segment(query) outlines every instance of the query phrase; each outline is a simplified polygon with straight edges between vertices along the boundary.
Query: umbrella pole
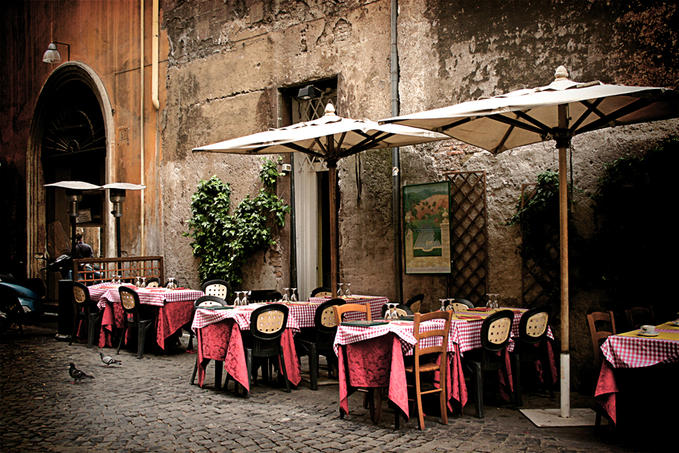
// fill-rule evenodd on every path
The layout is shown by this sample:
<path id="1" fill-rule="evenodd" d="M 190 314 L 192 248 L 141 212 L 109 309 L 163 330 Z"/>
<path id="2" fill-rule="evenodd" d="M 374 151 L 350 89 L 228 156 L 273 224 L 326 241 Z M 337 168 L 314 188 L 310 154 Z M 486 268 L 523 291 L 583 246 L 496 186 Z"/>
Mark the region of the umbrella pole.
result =
<path id="1" fill-rule="evenodd" d="M 330 230 L 329 234 L 330 244 L 330 253 L 331 293 L 333 298 L 338 297 L 337 293 L 338 287 L 338 234 L 337 211 L 337 162 L 334 160 L 327 160 L 328 171 L 329 197 L 329 216 Z"/>
<path id="2" fill-rule="evenodd" d="M 569 263 L 568 254 L 568 215 L 567 150 L 570 140 L 566 132 L 556 139 L 559 156 L 559 208 L 560 230 L 560 292 L 561 314 L 560 325 L 561 343 L 560 366 L 560 415 L 565 418 L 570 417 L 570 366 L 569 343 L 569 280 L 568 267 Z M 559 117 L 559 128 L 562 132 L 567 130 L 568 105 L 558 105 Z"/>

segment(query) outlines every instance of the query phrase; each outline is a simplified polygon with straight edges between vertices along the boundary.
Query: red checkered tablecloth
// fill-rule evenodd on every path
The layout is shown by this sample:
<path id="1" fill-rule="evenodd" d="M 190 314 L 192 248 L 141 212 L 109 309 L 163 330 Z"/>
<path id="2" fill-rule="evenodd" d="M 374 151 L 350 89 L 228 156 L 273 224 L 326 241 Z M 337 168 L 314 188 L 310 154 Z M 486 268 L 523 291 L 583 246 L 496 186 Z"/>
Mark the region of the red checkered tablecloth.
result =
<path id="1" fill-rule="evenodd" d="M 233 319 L 238 325 L 241 330 L 250 330 L 250 317 L 253 311 L 257 308 L 266 305 L 262 303 L 256 303 L 243 306 L 237 306 L 232 309 L 219 310 L 215 310 L 198 308 L 195 312 L 191 328 L 195 331 L 211 324 L 217 323 L 227 319 Z M 290 329 L 294 332 L 301 330 L 297 319 L 289 314 L 287 321 L 286 328 Z"/>
<path id="2" fill-rule="evenodd" d="M 655 337 L 643 337 L 632 334 L 614 335 L 608 337 L 601 347 L 603 355 L 613 368 L 635 368 L 651 366 L 662 363 L 679 362 L 679 327 L 673 327 L 668 323 L 657 327 L 659 335 Z"/>
<path id="3" fill-rule="evenodd" d="M 340 297 L 348 303 L 359 303 L 363 304 L 368 303 L 370 304 L 371 314 L 372 319 L 376 319 L 381 318 L 381 310 L 383 305 L 389 302 L 388 298 L 381 296 L 354 295 L 350 296 Z M 322 303 L 330 299 L 330 297 L 310 297 L 309 301 L 312 302 Z M 351 313 L 347 313 L 343 318 L 347 320 L 356 320 L 361 319 L 359 314 Z"/>
<path id="4" fill-rule="evenodd" d="M 149 305 L 160 306 L 173 302 L 194 301 L 204 293 L 200 290 L 184 289 L 150 288 L 138 288 L 131 285 L 124 285 L 135 289 L 139 296 L 140 303 Z M 120 298 L 118 290 L 119 285 L 113 285 L 109 283 L 103 284 L 89 286 L 90 297 L 94 300 L 98 300 L 98 307 L 103 310 L 107 302 L 110 303 L 120 303 Z"/>

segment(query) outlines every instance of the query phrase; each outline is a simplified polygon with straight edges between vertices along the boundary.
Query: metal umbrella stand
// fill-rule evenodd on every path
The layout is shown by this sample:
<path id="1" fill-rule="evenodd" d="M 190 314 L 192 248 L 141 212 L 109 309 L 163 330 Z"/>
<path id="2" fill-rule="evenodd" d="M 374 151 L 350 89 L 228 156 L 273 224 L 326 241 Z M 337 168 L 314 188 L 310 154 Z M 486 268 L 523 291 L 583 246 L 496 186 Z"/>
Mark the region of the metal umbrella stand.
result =
<path id="1" fill-rule="evenodd" d="M 399 124 L 446 133 L 451 137 L 495 153 L 525 145 L 554 139 L 559 153 L 560 270 L 561 340 L 561 404 L 559 414 L 560 420 L 551 425 L 569 422 L 570 413 L 569 305 L 567 179 L 567 151 L 574 136 L 583 133 L 613 126 L 673 118 L 679 116 L 679 93 L 670 89 L 654 87 L 635 87 L 604 84 L 598 81 L 581 83 L 568 79 L 568 72 L 563 65 L 555 71 L 555 80 L 547 86 L 530 89 L 523 89 L 485 99 L 466 102 L 442 108 L 385 119 L 379 122 L 385 124 Z"/>

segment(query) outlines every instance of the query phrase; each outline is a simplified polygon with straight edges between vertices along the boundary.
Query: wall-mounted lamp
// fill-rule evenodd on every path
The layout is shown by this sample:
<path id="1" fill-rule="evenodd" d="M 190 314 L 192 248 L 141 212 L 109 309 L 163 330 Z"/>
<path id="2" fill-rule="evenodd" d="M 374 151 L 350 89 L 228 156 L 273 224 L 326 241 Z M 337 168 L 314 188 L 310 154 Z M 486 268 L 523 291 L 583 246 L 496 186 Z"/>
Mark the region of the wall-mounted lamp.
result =
<path id="1" fill-rule="evenodd" d="M 57 63 L 61 62 L 61 56 L 57 48 L 57 44 L 67 46 L 67 61 L 70 61 L 70 44 L 57 41 L 52 41 L 48 46 L 47 50 L 44 52 L 42 61 L 45 63 Z"/>
<path id="2" fill-rule="evenodd" d="M 304 100 L 308 100 L 320 97 L 323 92 L 318 88 L 313 85 L 308 85 L 299 89 L 297 94 L 297 98 Z"/>

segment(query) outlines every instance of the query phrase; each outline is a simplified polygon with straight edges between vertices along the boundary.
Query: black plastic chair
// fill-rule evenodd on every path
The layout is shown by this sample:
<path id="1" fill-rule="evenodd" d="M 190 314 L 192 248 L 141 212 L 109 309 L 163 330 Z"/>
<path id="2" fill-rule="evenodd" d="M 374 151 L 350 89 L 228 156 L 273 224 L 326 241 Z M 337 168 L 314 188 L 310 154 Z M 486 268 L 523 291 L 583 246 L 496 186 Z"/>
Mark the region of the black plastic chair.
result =
<path id="1" fill-rule="evenodd" d="M 211 295 L 220 297 L 225 300 L 227 300 L 229 285 L 225 280 L 217 279 L 213 279 L 205 282 L 201 284 L 201 290 L 207 295 Z"/>
<path id="2" fill-rule="evenodd" d="M 510 341 L 512 325 L 514 314 L 511 310 L 501 310 L 490 315 L 483 322 L 481 330 L 481 338 L 482 348 L 468 351 L 463 358 L 463 365 L 468 369 L 475 384 L 474 386 L 477 414 L 478 418 L 484 418 L 483 402 L 484 396 L 484 374 L 493 371 L 497 371 L 505 367 L 504 352 Z"/>
<path id="3" fill-rule="evenodd" d="M 270 359 L 276 358 L 275 365 L 279 365 L 279 377 L 284 380 L 286 393 L 291 391 L 287 375 L 281 344 L 281 338 L 287 324 L 288 312 L 288 307 L 282 304 L 274 303 L 257 308 L 252 313 L 250 319 L 250 334 L 244 338 L 246 349 L 246 358 L 251 385 L 256 382 L 258 365 L 263 363 L 263 377 L 268 380 L 268 370 L 271 363 Z"/>
<path id="4" fill-rule="evenodd" d="M 228 305 L 224 299 L 216 296 L 204 295 L 194 301 L 194 314 L 193 319 L 195 315 L 195 310 L 198 308 L 206 308 L 218 306 L 226 306 Z M 222 377 L 223 361 L 215 361 L 215 384 L 216 388 L 221 388 Z M 191 386 L 194 384 L 198 366 L 198 354 L 196 354 L 196 359 L 190 382 Z"/>
<path id="5" fill-rule="evenodd" d="M 87 326 L 87 346 L 92 348 L 97 324 L 103 313 L 98 309 L 96 301 L 91 300 L 88 287 L 80 282 L 74 281 L 72 289 L 73 296 L 72 300 L 73 306 L 73 323 L 71 337 L 69 343 L 70 346 L 76 337 L 80 320 L 86 321 Z"/>
<path id="6" fill-rule="evenodd" d="M 326 295 L 330 295 L 331 294 L 331 290 L 329 288 L 325 287 L 317 287 L 311 291 L 310 297 Z"/>
<path id="7" fill-rule="evenodd" d="M 258 302 L 263 302 L 278 301 L 282 299 L 281 293 L 275 290 L 252 290 L 250 295 L 248 297 L 249 302 L 253 303 Z"/>
<path id="8" fill-rule="evenodd" d="M 519 324 L 519 337 L 515 342 L 514 350 L 512 352 L 514 360 L 514 370 L 513 374 L 514 380 L 516 402 L 520 407 L 522 404 L 521 373 L 521 364 L 526 362 L 533 363 L 537 360 L 542 360 L 548 357 L 548 352 L 547 337 L 549 322 L 549 309 L 546 307 L 536 307 L 525 312 L 521 318 Z M 552 382 L 553 378 L 550 366 L 542 366 L 543 373 L 547 376 L 543 378 L 550 393 L 552 396 Z"/>
<path id="9" fill-rule="evenodd" d="M 150 288 L 154 287 L 158 287 L 160 286 L 160 282 L 159 278 L 155 277 L 152 277 L 148 279 L 147 278 L 146 287 Z"/>
<path id="10" fill-rule="evenodd" d="M 409 316 L 413 316 L 413 312 L 408 306 L 401 304 L 395 304 L 394 308 L 396 311 L 399 317 Z M 381 309 L 381 317 L 384 318 L 388 309 L 390 308 L 389 305 L 394 303 L 385 303 Z"/>
<path id="11" fill-rule="evenodd" d="M 333 349 L 334 340 L 337 329 L 337 325 L 334 306 L 342 305 L 346 302 L 340 298 L 335 298 L 322 303 L 317 307 L 314 318 L 314 328 L 306 331 L 296 336 L 295 340 L 298 356 L 305 355 L 309 356 L 310 378 L 310 388 L 316 391 L 318 387 L 319 367 L 319 358 L 321 355 L 325 357 L 328 364 L 328 375 L 332 375 L 332 370 L 336 367 L 337 359 Z"/>
<path id="12" fill-rule="evenodd" d="M 138 293 L 134 290 L 125 286 L 120 286 L 118 289 L 124 314 L 123 319 L 123 328 L 117 351 L 118 355 L 127 332 L 131 328 L 136 328 L 137 332 L 137 359 L 143 358 L 145 340 L 150 328 L 154 325 L 155 319 L 149 315 L 145 313 L 141 306 Z"/>
<path id="13" fill-rule="evenodd" d="M 416 312 L 420 312 L 421 308 L 421 305 L 424 299 L 424 294 L 417 294 L 408 299 L 405 304 L 413 313 Z"/>

